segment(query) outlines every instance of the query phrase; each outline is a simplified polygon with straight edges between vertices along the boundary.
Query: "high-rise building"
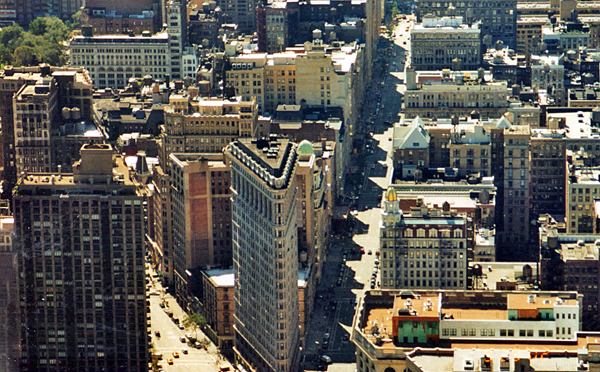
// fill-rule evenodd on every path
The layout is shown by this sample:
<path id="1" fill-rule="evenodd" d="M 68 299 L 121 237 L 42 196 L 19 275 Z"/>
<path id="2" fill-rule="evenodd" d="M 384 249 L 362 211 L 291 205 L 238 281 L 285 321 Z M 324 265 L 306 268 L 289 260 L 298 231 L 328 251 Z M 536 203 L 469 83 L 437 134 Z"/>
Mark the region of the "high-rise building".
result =
<path id="1" fill-rule="evenodd" d="M 77 134 L 77 130 L 71 130 L 66 127 L 75 128 L 74 123 L 80 123 L 91 120 L 92 110 L 92 84 L 87 71 L 81 68 L 58 68 L 43 64 L 35 67 L 5 67 L 0 73 L 0 120 L 2 124 L 2 141 L 3 169 L 2 178 L 5 183 L 3 196 L 7 197 L 21 171 L 46 172 L 54 172 L 60 164 L 64 169 L 70 170 L 73 158 L 77 156 L 82 143 L 99 139 L 82 136 L 67 136 Z M 61 137 L 62 146 L 49 146 L 57 137 Z M 77 145 L 77 151 L 72 150 Z"/>
<path id="2" fill-rule="evenodd" d="M 19 318 L 19 299 L 17 279 L 18 277 L 17 268 L 16 253 L 13 245 L 13 241 L 15 232 L 14 225 L 14 218 L 10 214 L 7 201 L 4 199 L 0 209 L 0 321 L 0 370 L 8 372 L 17 372 L 19 363 L 20 351 L 20 327 L 15 326 Z"/>
<path id="3" fill-rule="evenodd" d="M 75 163 L 72 174 L 60 173 L 27 173 L 20 180 L 13 196 L 16 235 L 15 240 L 19 269 L 19 287 L 21 299 L 21 370 L 41 372 L 60 371 L 118 371 L 127 372 L 148 370 L 148 325 L 145 288 L 144 195 L 142 187 L 131 180 L 127 166 L 110 145 L 84 145 L 81 150 L 81 160 Z"/>
<path id="4" fill-rule="evenodd" d="M 237 361 L 252 371 L 297 371 L 299 351 L 299 306 L 298 289 L 297 185 L 296 173 L 297 163 L 297 145 L 279 136 L 268 139 L 240 139 L 230 144 L 225 151 L 231 162 L 231 174 L 234 270 L 236 279 L 235 290 L 235 343 L 234 350 Z"/>
<path id="5" fill-rule="evenodd" d="M 200 287 L 202 280 L 199 270 L 213 267 L 228 268 L 232 265 L 230 179 L 230 169 L 223 154 L 174 153 L 169 156 L 168 168 L 171 173 L 171 198 L 173 213 L 173 252 L 174 276 L 173 286 L 180 303 L 187 304 L 194 287 Z"/>

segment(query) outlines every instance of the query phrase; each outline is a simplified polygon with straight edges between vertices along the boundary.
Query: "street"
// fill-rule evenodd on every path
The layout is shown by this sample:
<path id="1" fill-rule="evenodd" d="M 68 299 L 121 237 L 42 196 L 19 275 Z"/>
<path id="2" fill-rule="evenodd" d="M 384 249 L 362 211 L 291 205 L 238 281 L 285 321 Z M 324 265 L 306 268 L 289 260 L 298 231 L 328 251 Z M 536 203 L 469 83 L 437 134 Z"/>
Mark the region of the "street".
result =
<path id="1" fill-rule="evenodd" d="M 366 139 L 358 141 L 357 153 L 352 160 L 352 165 L 361 167 L 358 177 L 347 189 L 352 196 L 351 208 L 356 208 L 350 215 L 352 222 L 352 233 L 350 238 L 335 237 L 330 246 L 327 261 L 324 265 L 323 276 L 318 288 L 314 312 L 307 331 L 306 342 L 302 359 L 305 370 L 324 369 L 324 364 L 318 361 L 321 355 L 328 355 L 333 363 L 327 367 L 328 371 L 355 372 L 355 346 L 347 340 L 350 334 L 356 300 L 366 291 L 370 289 L 379 245 L 379 225 L 382 211 L 379 207 L 383 193 L 387 189 L 392 170 L 392 160 L 389 156 L 392 144 L 393 124 L 402 119 L 402 98 L 405 91 L 404 66 L 402 61 L 406 59 L 410 45 L 409 35 L 405 30 L 410 21 L 404 19 L 396 28 L 395 37 L 384 50 L 383 56 L 379 58 L 370 90 L 375 91 L 375 95 L 368 95 L 371 99 L 365 103 L 359 133 Z M 375 287 L 379 278 L 376 274 Z M 366 253 L 359 253 L 362 247 Z"/>
<path id="2" fill-rule="evenodd" d="M 180 337 L 188 333 L 195 335 L 193 331 L 179 329 L 178 324 L 174 323 L 172 318 L 159 306 L 163 299 L 168 303 L 168 307 L 173 313 L 173 317 L 182 321 L 184 317 L 184 313 L 173 297 L 169 293 L 165 294 L 157 280 L 154 281 L 151 291 L 158 291 L 157 295 L 150 295 L 150 306 L 151 322 L 152 342 L 154 346 L 153 354 L 162 354 L 162 358 L 159 363 L 162 369 L 166 372 L 219 371 L 219 366 L 231 366 L 228 362 L 221 360 L 215 345 L 210 343 L 207 352 L 203 349 L 197 349 L 191 345 L 180 341 Z M 199 340 L 203 340 L 205 336 L 200 330 L 195 337 Z M 179 352 L 179 357 L 175 358 L 172 352 Z M 173 359 L 173 364 L 169 365 L 166 359 Z M 160 338 L 155 334 L 156 330 L 160 332 Z M 187 354 L 184 354 L 183 349 L 187 349 Z"/>

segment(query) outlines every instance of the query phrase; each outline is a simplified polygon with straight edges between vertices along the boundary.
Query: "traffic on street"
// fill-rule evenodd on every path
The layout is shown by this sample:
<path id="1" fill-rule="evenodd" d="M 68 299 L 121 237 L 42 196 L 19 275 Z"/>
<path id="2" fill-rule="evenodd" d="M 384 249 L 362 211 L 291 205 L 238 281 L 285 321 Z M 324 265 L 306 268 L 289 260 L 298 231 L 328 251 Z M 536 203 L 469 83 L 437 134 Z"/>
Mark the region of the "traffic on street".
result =
<path id="1" fill-rule="evenodd" d="M 306 343 L 302 357 L 304 370 L 316 370 L 355 371 L 355 347 L 349 340 L 357 300 L 367 290 L 378 288 L 379 227 L 381 216 L 380 204 L 384 190 L 388 187 L 392 172 L 392 160 L 389 155 L 392 147 L 393 125 L 403 119 L 402 106 L 405 90 L 405 68 L 410 59 L 410 36 L 408 30 L 413 22 L 409 16 L 399 20 L 390 38 L 380 37 L 379 56 L 374 65 L 373 79 L 369 87 L 354 143 L 354 150 L 350 166 L 351 172 L 344 186 L 346 197 L 340 201 L 352 210 L 348 215 L 350 222 L 349 233 L 337 236 L 331 242 L 318 289 L 313 315 L 307 330 Z"/>

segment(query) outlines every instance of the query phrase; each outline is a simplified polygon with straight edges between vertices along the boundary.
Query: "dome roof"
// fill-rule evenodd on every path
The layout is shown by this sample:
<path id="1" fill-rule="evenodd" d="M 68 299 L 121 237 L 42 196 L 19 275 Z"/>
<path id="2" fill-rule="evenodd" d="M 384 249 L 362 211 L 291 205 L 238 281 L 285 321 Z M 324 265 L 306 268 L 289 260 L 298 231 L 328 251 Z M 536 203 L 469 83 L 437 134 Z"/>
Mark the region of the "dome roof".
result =
<path id="1" fill-rule="evenodd" d="M 310 141 L 306 140 L 302 140 L 299 144 L 297 149 L 297 153 L 299 156 L 306 155 L 304 156 L 309 156 L 314 155 L 314 149 Z"/>
<path id="2" fill-rule="evenodd" d="M 389 201 L 397 201 L 397 195 L 395 190 L 393 187 L 389 187 L 386 193 L 386 200 Z"/>

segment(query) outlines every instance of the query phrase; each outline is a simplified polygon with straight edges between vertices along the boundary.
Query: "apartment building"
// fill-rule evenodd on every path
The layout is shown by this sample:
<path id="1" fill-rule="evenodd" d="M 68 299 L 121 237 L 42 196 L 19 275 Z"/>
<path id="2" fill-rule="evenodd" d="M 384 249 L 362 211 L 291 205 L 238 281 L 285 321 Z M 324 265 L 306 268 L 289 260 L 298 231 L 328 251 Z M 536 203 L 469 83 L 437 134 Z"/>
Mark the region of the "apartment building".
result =
<path id="1" fill-rule="evenodd" d="M 470 243 L 468 238 L 470 229 L 466 216 L 454 213 L 445 205 L 442 210 L 434 209 L 419 203 L 407 213 L 400 209 L 400 201 L 394 188 L 389 188 L 385 193 L 382 202 L 383 209 L 380 230 L 380 254 L 381 263 L 378 281 L 382 288 L 453 288 L 467 289 L 467 249 Z"/>
<path id="2" fill-rule="evenodd" d="M 17 372 L 20 358 L 20 327 L 16 326 L 20 318 L 19 305 L 18 280 L 18 269 L 16 261 L 16 251 L 13 245 L 13 240 L 15 236 L 15 229 L 14 218 L 10 213 L 7 201 L 3 201 L 0 207 L 0 273 L 1 283 L 0 297 L 3 303 L 3 308 L 0 314 L 0 369 L 9 372 Z"/>
<path id="3" fill-rule="evenodd" d="M 145 285 L 144 202 L 145 198 L 142 187 L 131 180 L 127 166 L 110 145 L 84 145 L 81 150 L 81 160 L 74 165 L 73 174 L 29 173 L 21 179 L 14 193 L 15 245 L 18 257 L 21 304 L 21 371 L 79 371 L 83 370 L 148 371 L 148 327 Z"/>
<path id="4" fill-rule="evenodd" d="M 408 124 L 403 122 L 401 125 L 394 126 L 392 149 L 392 155 L 394 168 L 400 171 L 402 175 L 402 179 L 409 179 L 415 176 L 415 172 L 418 168 L 422 170 L 430 167 L 430 147 L 431 135 L 425 128 L 425 124 L 421 118 L 418 116 Z"/>
<path id="5" fill-rule="evenodd" d="M 173 214 L 173 235 L 174 287 L 176 295 L 182 304 L 190 304 L 194 287 L 199 285 L 201 278 L 195 279 L 201 269 L 212 267 L 229 268 L 232 262 L 230 182 L 230 169 L 223 154 L 171 153 L 167 164 L 171 177 L 171 198 Z"/>
<path id="6" fill-rule="evenodd" d="M 411 66 L 417 70 L 439 70 L 452 68 L 455 58 L 461 65 L 461 70 L 475 70 L 481 66 L 482 56 L 482 35 L 478 24 L 468 25 L 463 23 L 463 17 L 444 17 L 438 18 L 431 15 L 425 15 L 421 23 L 414 24 L 410 29 L 411 47 Z"/>
<path id="7" fill-rule="evenodd" d="M 507 94 L 507 83 L 491 81 L 490 77 L 481 69 L 474 73 L 466 72 L 453 72 L 433 73 L 437 76 L 433 78 L 426 72 L 417 73 L 411 66 L 406 69 L 406 89 L 404 111 L 407 118 L 413 118 L 417 116 L 424 118 L 433 118 L 457 116 L 468 116 L 474 109 L 483 117 L 499 117 L 506 112 L 508 107 Z M 433 110 L 435 109 L 443 108 L 443 110 Z"/>
<path id="8" fill-rule="evenodd" d="M 170 153 L 221 153 L 223 148 L 229 143 L 239 138 L 249 138 L 255 135 L 258 114 L 256 100 L 239 96 L 232 96 L 224 98 L 213 97 L 205 98 L 182 95 L 170 95 L 169 104 L 164 110 L 165 122 L 165 129 L 161 135 L 163 140 L 159 156 L 162 164 L 167 164 L 167 160 Z"/>
<path id="9" fill-rule="evenodd" d="M 84 67 L 89 73 L 94 86 L 98 88 L 125 88 L 130 78 L 140 78 L 150 74 L 153 78 L 163 80 L 173 73 L 171 46 L 173 40 L 166 31 L 152 35 L 145 33 L 140 36 L 118 35 L 101 35 L 95 36 L 84 31 L 83 35 L 74 37 L 70 42 L 67 48 L 72 66 Z"/>
<path id="10" fill-rule="evenodd" d="M 560 233 L 557 225 L 551 219 L 547 219 L 540 224 L 539 234 L 540 264 L 540 284 L 543 289 L 552 290 L 575 290 L 583 295 L 582 314 L 584 320 L 583 329 L 594 331 L 600 330 L 600 316 L 598 312 L 598 301 L 600 294 L 598 287 L 598 273 L 600 266 L 597 235 L 580 233 Z"/>
<path id="11" fill-rule="evenodd" d="M 484 177 L 492 175 L 491 168 L 491 130 L 486 131 L 483 124 L 478 123 L 463 131 L 457 127 L 450 140 L 450 163 L 452 167 L 458 168 L 460 177 L 463 178 L 471 174 L 478 174 Z"/>
<path id="12" fill-rule="evenodd" d="M 491 35 L 493 42 L 500 40 L 512 48 L 516 48 L 516 40 L 517 0 L 512 0 L 500 3 L 490 0 L 470 0 L 458 2 L 442 2 L 431 0 L 417 0 L 415 12 L 418 21 L 421 22 L 425 15 L 430 14 L 439 17 L 447 15 L 462 16 L 465 22 L 470 24 L 481 21 L 481 35 Z"/>
<path id="13" fill-rule="evenodd" d="M 203 278 L 203 306 L 205 317 L 207 321 L 206 334 L 221 351 L 228 350 L 232 350 L 234 345 L 234 317 L 235 309 L 234 292 L 235 278 L 233 269 L 211 269 L 202 272 Z"/>
<path id="14" fill-rule="evenodd" d="M 298 224 L 296 218 L 298 211 L 297 192 L 297 145 L 283 138 L 273 137 L 269 139 L 240 139 L 230 144 L 225 151 L 231 163 L 231 174 L 233 237 L 233 257 L 236 282 L 235 289 L 235 343 L 234 349 L 236 361 L 250 371 L 295 371 L 299 361 L 299 301 L 297 289 L 298 283 Z"/>

